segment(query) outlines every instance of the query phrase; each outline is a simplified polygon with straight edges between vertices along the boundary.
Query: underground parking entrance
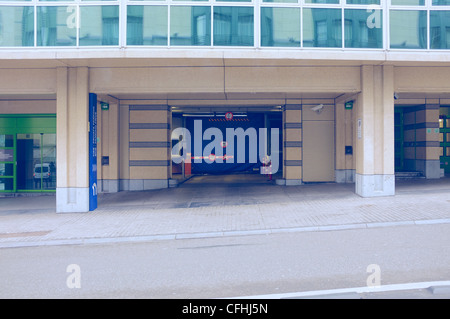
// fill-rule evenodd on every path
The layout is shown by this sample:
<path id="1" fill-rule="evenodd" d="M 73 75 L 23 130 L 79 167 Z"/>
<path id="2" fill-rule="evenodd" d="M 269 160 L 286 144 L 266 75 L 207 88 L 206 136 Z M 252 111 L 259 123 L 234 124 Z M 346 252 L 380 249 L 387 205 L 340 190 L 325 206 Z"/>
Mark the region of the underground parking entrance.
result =
<path id="1" fill-rule="evenodd" d="M 231 186 L 245 184 L 274 184 L 283 177 L 283 161 L 282 106 L 243 108 L 237 107 L 224 109 L 216 108 L 212 109 L 202 108 L 172 108 L 172 130 L 171 139 L 172 178 L 177 184 L 186 187 L 210 187 L 218 184 Z"/>

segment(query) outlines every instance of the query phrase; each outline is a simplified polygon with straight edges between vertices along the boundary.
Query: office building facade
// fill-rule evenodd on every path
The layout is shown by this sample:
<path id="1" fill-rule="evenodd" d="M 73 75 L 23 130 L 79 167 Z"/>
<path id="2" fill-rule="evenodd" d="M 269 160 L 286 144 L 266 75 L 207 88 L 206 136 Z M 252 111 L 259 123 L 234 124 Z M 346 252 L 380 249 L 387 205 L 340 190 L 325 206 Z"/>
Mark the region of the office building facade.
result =
<path id="1" fill-rule="evenodd" d="M 355 183 L 355 193 L 365 197 L 395 195 L 395 172 L 415 172 L 423 178 L 436 179 L 450 172 L 450 0 L 204 0 L 191 1 L 171 0 L 151 1 L 129 0 L 118 1 L 72 0 L 0 0 L 0 193 L 56 192 L 57 212 L 88 212 L 91 191 L 90 172 L 96 171 L 97 179 L 94 191 L 111 192 L 167 188 L 178 178 L 210 169 L 193 149 L 192 165 L 173 163 L 173 146 L 180 142 L 180 137 L 171 133 L 178 128 L 192 128 L 195 121 L 203 123 L 202 138 L 207 127 L 216 127 L 224 132 L 229 128 L 279 129 L 280 135 L 278 151 L 273 151 L 280 163 L 273 182 L 287 186 L 313 182 Z M 222 173 L 253 171 L 263 164 L 259 158 L 253 165 L 236 165 L 222 172 L 222 165 L 214 166 Z M 94 119 L 89 115 L 89 104 L 95 96 L 97 115 Z M 97 136 L 94 150 L 90 138 L 94 120 Z M 93 151 L 97 155 L 95 166 L 90 160 Z M 207 159 L 217 162 L 215 154 Z"/>

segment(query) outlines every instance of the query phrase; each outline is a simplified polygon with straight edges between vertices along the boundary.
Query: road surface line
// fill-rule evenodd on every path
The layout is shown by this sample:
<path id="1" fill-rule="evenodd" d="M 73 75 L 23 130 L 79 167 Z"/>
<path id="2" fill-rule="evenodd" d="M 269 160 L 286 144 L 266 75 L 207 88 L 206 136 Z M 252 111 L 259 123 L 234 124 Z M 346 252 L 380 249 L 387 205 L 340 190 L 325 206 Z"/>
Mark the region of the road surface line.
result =
<path id="1" fill-rule="evenodd" d="M 344 294 L 359 293 L 357 294 L 366 293 L 370 293 L 394 291 L 409 290 L 422 289 L 426 289 L 432 287 L 446 287 L 450 286 L 450 281 L 434 281 L 430 282 L 422 282 L 410 283 L 396 284 L 384 285 L 369 287 L 370 286 L 362 287 L 347 288 L 324 290 L 310 291 L 298 292 L 275 294 L 257 295 L 237 297 L 227 298 L 225 299 L 275 299 L 298 298 L 307 297 L 322 296 Z"/>

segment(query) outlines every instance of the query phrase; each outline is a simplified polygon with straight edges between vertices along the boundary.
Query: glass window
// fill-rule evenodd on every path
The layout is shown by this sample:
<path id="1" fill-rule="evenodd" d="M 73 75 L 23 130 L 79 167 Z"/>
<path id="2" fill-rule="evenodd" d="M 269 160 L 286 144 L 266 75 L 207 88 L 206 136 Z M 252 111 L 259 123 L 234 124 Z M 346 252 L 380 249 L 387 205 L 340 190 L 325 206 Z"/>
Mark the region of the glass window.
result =
<path id="1" fill-rule="evenodd" d="M 345 9 L 344 13 L 345 17 L 345 47 L 354 48 L 383 48 L 382 17 L 382 11 L 380 10 L 368 11 L 364 9 Z"/>
<path id="2" fill-rule="evenodd" d="M 432 5 L 450 5 L 450 0 L 432 0 Z"/>
<path id="3" fill-rule="evenodd" d="M 346 3 L 349 4 L 374 4 L 378 5 L 380 4 L 380 0 L 346 0 Z"/>
<path id="4" fill-rule="evenodd" d="M 10 135 L 0 134 L 0 147 L 13 147 L 14 139 L 13 140 L 13 135 Z"/>
<path id="5" fill-rule="evenodd" d="M 76 44 L 77 27 L 76 18 L 76 7 L 60 6 L 45 6 L 41 7 L 37 7 L 37 46 L 75 46 Z"/>
<path id="6" fill-rule="evenodd" d="M 263 2 L 278 3 L 296 3 L 299 1 L 297 0 L 263 0 Z"/>
<path id="7" fill-rule="evenodd" d="M 414 6 L 418 5 L 422 6 L 425 5 L 425 0 L 391 0 L 391 4 L 393 5 L 406 6 Z"/>
<path id="8" fill-rule="evenodd" d="M 127 6 L 127 45 L 167 45 L 168 31 L 168 6 Z"/>
<path id="9" fill-rule="evenodd" d="M 342 28 L 341 9 L 303 8 L 303 47 L 342 47 Z"/>
<path id="10" fill-rule="evenodd" d="M 34 7 L 9 7 L 2 6 L 0 9 L 0 46 L 34 46 Z"/>
<path id="11" fill-rule="evenodd" d="M 427 45 L 427 15 L 426 11 L 408 10 L 404 11 L 390 10 L 390 48 L 407 49 L 426 49 Z"/>
<path id="12" fill-rule="evenodd" d="M 0 178 L 0 191 L 12 191 L 14 189 L 14 185 L 13 178 Z"/>
<path id="13" fill-rule="evenodd" d="M 300 47 L 300 8 L 277 8 L 261 7 L 261 46 L 278 47 Z"/>
<path id="14" fill-rule="evenodd" d="M 430 11 L 430 49 L 450 49 L 450 11 Z"/>
<path id="15" fill-rule="evenodd" d="M 339 4 L 339 1 L 341 0 L 305 0 L 305 3 L 309 3 L 322 4 Z"/>
<path id="16" fill-rule="evenodd" d="M 0 176 L 13 176 L 14 174 L 14 164 L 12 163 L 0 163 Z"/>
<path id="17" fill-rule="evenodd" d="M 82 46 L 119 45 L 119 6 L 80 6 L 80 34 L 79 45 Z"/>
<path id="18" fill-rule="evenodd" d="M 9 162 L 14 160 L 14 149 L 0 149 L 0 161 L 5 162 Z"/>
<path id="19" fill-rule="evenodd" d="M 170 45 L 190 45 L 194 46 L 211 45 L 211 7 L 201 6 L 171 6 L 170 42 Z"/>
<path id="20" fill-rule="evenodd" d="M 253 7 L 220 7 L 216 6 L 214 9 L 214 45 L 221 46 L 254 46 L 254 18 Z"/>

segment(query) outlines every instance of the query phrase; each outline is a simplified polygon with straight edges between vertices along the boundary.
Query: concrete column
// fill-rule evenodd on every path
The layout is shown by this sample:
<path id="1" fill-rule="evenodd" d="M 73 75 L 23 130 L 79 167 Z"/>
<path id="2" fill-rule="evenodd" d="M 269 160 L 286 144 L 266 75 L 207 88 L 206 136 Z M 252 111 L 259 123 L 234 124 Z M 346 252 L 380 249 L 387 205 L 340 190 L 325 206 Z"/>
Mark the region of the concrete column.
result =
<path id="1" fill-rule="evenodd" d="M 117 100 L 107 100 L 101 99 L 101 101 L 109 103 L 109 110 L 101 110 L 100 106 L 97 114 L 101 114 L 102 133 L 102 137 L 100 142 L 102 149 L 101 155 L 99 159 L 99 165 L 102 169 L 102 191 L 111 193 L 119 191 L 119 105 Z M 107 163 L 102 163 L 102 157 L 109 162 Z"/>
<path id="2" fill-rule="evenodd" d="M 417 107 L 409 107 L 403 109 L 403 119 L 404 149 L 403 147 L 404 155 L 404 169 L 408 171 L 416 171 L 416 123 Z"/>
<path id="3" fill-rule="evenodd" d="M 440 158 L 439 149 L 440 145 L 439 138 L 439 100 L 433 100 L 427 99 L 427 104 L 418 110 L 416 116 L 416 169 L 422 172 L 427 179 L 440 179 Z"/>
<path id="4" fill-rule="evenodd" d="M 125 104 L 125 105 L 120 104 L 119 109 L 119 190 L 129 190 L 130 173 L 129 160 L 129 105 Z"/>
<path id="5" fill-rule="evenodd" d="M 394 113 L 393 66 L 361 66 L 361 82 L 362 92 L 358 95 L 356 110 L 356 120 L 355 127 L 357 131 L 356 138 L 356 169 L 355 192 L 362 197 L 369 197 L 395 195 L 394 150 Z"/>
<path id="6" fill-rule="evenodd" d="M 89 71 L 87 67 L 68 68 L 62 67 L 57 69 L 57 163 L 58 167 L 56 197 L 56 202 L 57 212 L 89 212 L 89 178 L 88 174 L 89 160 L 88 140 L 89 128 L 88 124 L 89 114 L 89 92 L 88 87 Z"/>
<path id="7" fill-rule="evenodd" d="M 167 105 L 129 105 L 129 128 L 130 132 L 129 139 L 129 163 L 130 169 L 129 190 L 141 190 L 167 188 L 170 176 L 170 141 L 169 137 L 171 118 L 171 113 Z"/>
<path id="8" fill-rule="evenodd" d="M 336 123 L 336 153 L 335 151 L 336 158 L 335 181 L 338 183 L 353 183 L 355 180 L 355 170 L 353 164 L 353 132 L 352 109 L 345 109 L 345 105 L 344 102 L 337 102 L 335 107 L 336 107 L 335 119 Z"/>
<path id="9" fill-rule="evenodd" d="M 301 104 L 286 104 L 283 113 L 283 125 L 284 151 L 283 176 L 286 185 L 302 185 L 302 108 Z"/>

